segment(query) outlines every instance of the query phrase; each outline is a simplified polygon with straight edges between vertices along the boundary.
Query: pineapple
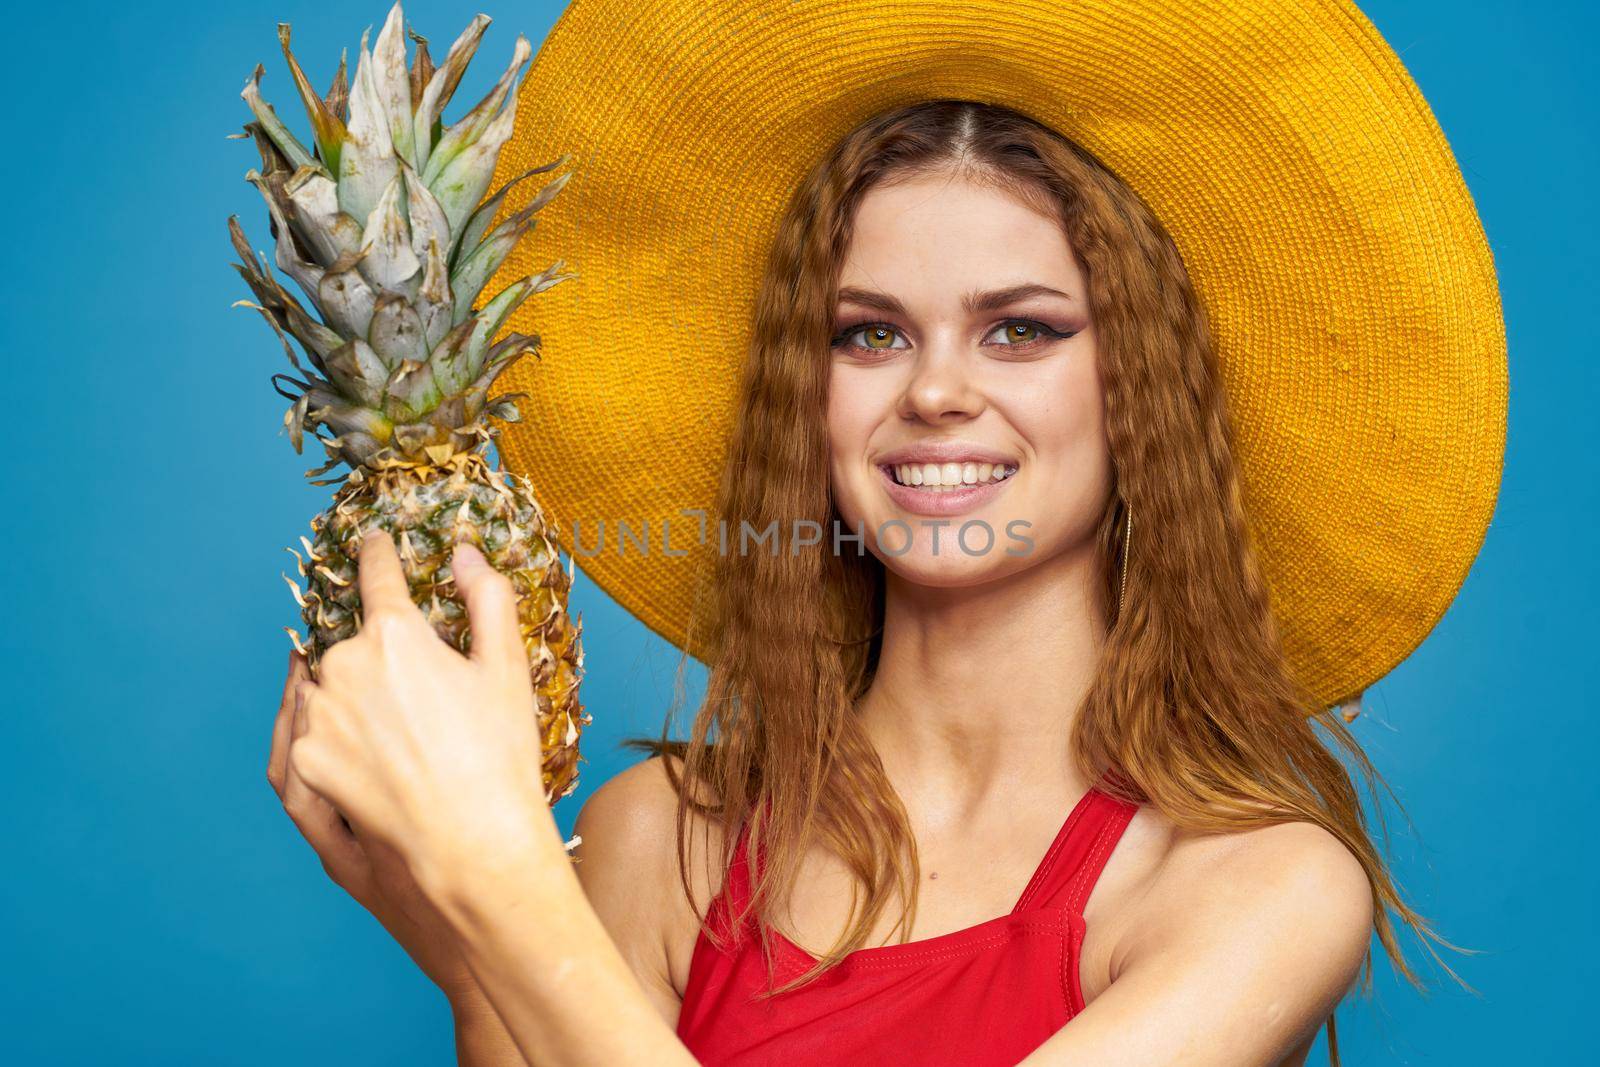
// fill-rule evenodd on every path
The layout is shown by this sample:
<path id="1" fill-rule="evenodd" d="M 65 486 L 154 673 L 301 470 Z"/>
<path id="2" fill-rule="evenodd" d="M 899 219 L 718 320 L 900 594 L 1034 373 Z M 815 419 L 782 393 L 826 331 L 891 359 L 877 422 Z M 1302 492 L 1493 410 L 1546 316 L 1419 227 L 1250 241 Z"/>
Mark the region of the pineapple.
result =
<path id="1" fill-rule="evenodd" d="M 484 201 L 500 149 L 513 129 L 515 74 L 532 53 L 527 39 L 518 36 L 512 62 L 488 96 L 457 123 L 445 127 L 440 116 L 490 20 L 480 13 L 453 43 L 442 67 L 434 68 L 421 35 L 408 75 L 400 3 L 395 3 L 369 55 L 365 32 L 352 87 L 343 55 L 328 96 L 319 99 L 290 51 L 289 25 L 279 24 L 279 40 L 313 130 L 316 150 L 308 152 L 259 95 L 259 63 L 241 94 L 256 117 L 235 138 L 253 137 L 263 164 L 245 175 L 265 199 L 276 244 L 276 266 L 296 281 L 318 315 L 314 316 L 256 258 L 234 215 L 228 225 L 242 275 L 256 298 L 235 303 L 258 310 L 279 338 L 296 373 L 272 377 L 280 394 L 293 402 L 283 421 L 297 453 L 308 430 L 322 444 L 329 462 L 307 473 L 313 484 L 340 486 L 295 555 L 305 589 L 285 574 L 310 635 L 287 630 L 314 672 L 325 649 L 356 632 L 361 617 L 355 562 L 363 534 L 376 525 L 394 536 L 413 597 L 440 636 L 463 652 L 471 646 L 465 608 L 454 587 L 449 559 L 453 544 L 468 539 L 515 585 L 544 746 L 543 787 L 551 803 L 576 789 L 580 730 L 590 722 L 577 697 L 582 673 L 581 622 L 566 611 L 571 579 L 559 556 L 557 526 L 540 506 L 526 478 L 493 468 L 485 453 L 496 435 L 488 417 L 517 421 L 516 394 L 489 397 L 497 377 L 540 343 L 537 336 L 496 333 L 522 301 L 568 277 L 559 260 L 540 274 L 518 279 L 478 308 L 479 293 L 569 174 L 548 182 L 525 208 L 489 228 L 513 184 L 566 163 L 567 156 L 516 177 Z M 302 365 L 289 337 L 294 337 L 314 370 Z M 343 462 L 343 476 L 317 479 Z"/>

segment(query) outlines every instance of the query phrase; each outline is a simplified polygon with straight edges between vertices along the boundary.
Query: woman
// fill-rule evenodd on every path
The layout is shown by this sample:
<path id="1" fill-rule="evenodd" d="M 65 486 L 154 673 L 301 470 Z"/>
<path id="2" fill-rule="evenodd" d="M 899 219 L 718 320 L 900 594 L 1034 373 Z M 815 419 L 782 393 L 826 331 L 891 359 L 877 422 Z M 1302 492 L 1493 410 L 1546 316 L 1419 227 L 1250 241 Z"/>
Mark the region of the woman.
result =
<path id="1" fill-rule="evenodd" d="M 1175 241 L 1139 195 L 1091 153 L 1013 108 L 936 98 L 887 109 L 851 126 L 797 186 L 769 244 L 717 511 L 733 528 L 804 519 L 871 533 L 860 542 L 718 556 L 707 623 L 711 685 L 688 743 L 641 742 L 659 754 L 603 785 L 580 812 L 575 868 L 524 769 L 540 756 L 507 585 L 465 547 L 456 569 L 476 637 L 470 661 L 438 641 L 409 602 L 393 546 L 377 536 L 362 551 L 363 634 L 331 651 L 317 685 L 292 663 L 270 774 L 332 875 L 370 907 L 453 1001 L 464 1062 L 595 1063 L 913 1063 L 1298 1064 L 1363 964 L 1371 932 L 1408 977 L 1388 914 L 1433 937 L 1402 900 L 1366 831 L 1352 779 L 1313 725 L 1368 775 L 1372 771 L 1346 726 L 1291 665 L 1265 578 L 1209 321 Z"/>

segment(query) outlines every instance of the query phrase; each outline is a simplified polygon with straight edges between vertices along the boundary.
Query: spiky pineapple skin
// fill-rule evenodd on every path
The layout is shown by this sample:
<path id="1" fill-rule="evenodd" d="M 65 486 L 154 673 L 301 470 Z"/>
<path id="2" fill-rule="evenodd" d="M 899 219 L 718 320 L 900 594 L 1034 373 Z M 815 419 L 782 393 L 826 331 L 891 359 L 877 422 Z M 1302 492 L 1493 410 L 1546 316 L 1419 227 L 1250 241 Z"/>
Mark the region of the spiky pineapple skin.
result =
<path id="1" fill-rule="evenodd" d="M 567 605 L 572 580 L 558 553 L 558 529 L 537 501 L 527 478 L 491 468 L 480 452 L 457 452 L 441 462 L 393 462 L 356 471 L 339 490 L 329 508 L 311 520 L 312 539 L 302 539 L 304 554 L 292 548 L 308 588 L 302 593 L 293 585 L 309 635 L 303 647 L 314 676 L 324 651 L 358 632 L 360 615 L 357 557 L 363 537 L 376 526 L 394 537 L 413 599 L 440 637 L 464 654 L 470 651 L 469 619 L 452 577 L 450 559 L 455 543 L 470 540 L 513 585 L 543 744 L 542 786 L 550 803 L 577 789 L 581 730 L 592 721 L 578 699 L 583 670 L 582 619 L 569 616 Z"/>

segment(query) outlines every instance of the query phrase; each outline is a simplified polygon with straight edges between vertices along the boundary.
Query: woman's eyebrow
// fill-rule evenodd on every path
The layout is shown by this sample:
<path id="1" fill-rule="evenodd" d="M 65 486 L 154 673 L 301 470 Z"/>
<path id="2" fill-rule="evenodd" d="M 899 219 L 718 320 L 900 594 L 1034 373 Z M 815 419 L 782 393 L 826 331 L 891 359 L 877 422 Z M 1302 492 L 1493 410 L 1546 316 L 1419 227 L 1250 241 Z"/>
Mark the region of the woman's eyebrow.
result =
<path id="1" fill-rule="evenodd" d="M 906 311 L 900 301 L 890 295 L 853 287 L 843 287 L 838 290 L 837 297 L 838 302 L 843 303 L 847 302 L 893 314 L 905 315 Z"/>
<path id="2" fill-rule="evenodd" d="M 1068 294 L 1047 286 L 1035 283 L 1025 283 L 1001 289 L 970 293 L 963 298 L 964 308 L 970 313 L 994 310 L 1033 296 L 1055 296 L 1069 301 L 1073 299 Z"/>
<path id="3" fill-rule="evenodd" d="M 994 310 L 1033 296 L 1054 296 L 1069 300 L 1073 299 L 1070 295 L 1053 288 L 1035 283 L 1025 283 L 1000 289 L 972 292 L 963 297 L 963 306 L 969 314 Z M 892 314 L 906 315 L 904 305 L 891 295 L 854 287 L 841 287 L 837 294 L 838 301 L 851 303 Z"/>

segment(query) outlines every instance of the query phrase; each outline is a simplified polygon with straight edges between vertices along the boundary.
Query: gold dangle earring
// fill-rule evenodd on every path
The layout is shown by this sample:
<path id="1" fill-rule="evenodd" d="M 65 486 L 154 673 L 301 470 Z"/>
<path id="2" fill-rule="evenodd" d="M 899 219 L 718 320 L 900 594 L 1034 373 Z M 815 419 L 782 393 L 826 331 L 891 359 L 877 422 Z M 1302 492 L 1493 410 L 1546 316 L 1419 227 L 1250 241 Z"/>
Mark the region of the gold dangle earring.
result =
<path id="1" fill-rule="evenodd" d="M 1125 530 L 1124 543 L 1121 562 L 1119 589 L 1119 608 L 1118 619 L 1122 618 L 1125 602 L 1126 581 L 1131 539 L 1131 504 L 1125 502 Z"/>

